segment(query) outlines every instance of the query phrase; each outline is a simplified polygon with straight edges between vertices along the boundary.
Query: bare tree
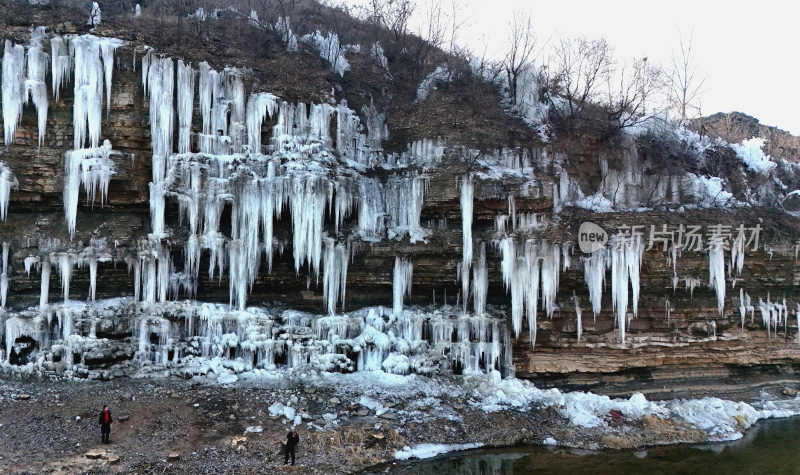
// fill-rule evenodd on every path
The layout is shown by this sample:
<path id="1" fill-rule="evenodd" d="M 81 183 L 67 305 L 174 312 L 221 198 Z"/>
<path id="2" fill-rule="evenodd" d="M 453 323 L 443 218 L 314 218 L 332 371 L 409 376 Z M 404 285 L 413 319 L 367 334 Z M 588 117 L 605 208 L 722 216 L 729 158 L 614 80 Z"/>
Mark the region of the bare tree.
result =
<path id="1" fill-rule="evenodd" d="M 561 40 L 556 46 L 548 73 L 550 77 L 548 82 L 553 85 L 557 96 L 561 96 L 566 104 L 566 110 L 558 106 L 552 108 L 555 114 L 567 116 L 573 118 L 580 114 L 590 102 L 599 102 L 600 89 L 607 81 L 613 66 L 612 52 L 610 47 L 605 39 L 591 40 L 584 38 L 567 38 Z"/>
<path id="2" fill-rule="evenodd" d="M 517 103 L 517 95 L 520 77 L 527 68 L 532 67 L 532 64 L 537 43 L 532 20 L 530 16 L 521 12 L 515 12 L 510 23 L 509 38 L 509 48 L 504 57 L 503 62 L 503 68 L 507 79 L 509 91 L 508 91 L 513 105 Z"/>
<path id="3" fill-rule="evenodd" d="M 683 123 L 692 116 L 700 114 L 700 97 L 705 78 L 699 75 L 695 61 L 693 45 L 693 34 L 687 38 L 681 35 L 680 40 L 680 53 L 673 56 L 672 67 L 668 79 L 668 100 L 671 107 L 676 110 L 680 118 L 680 122 Z"/>
<path id="4" fill-rule="evenodd" d="M 630 67 L 623 66 L 609 70 L 607 82 L 607 90 L 604 105 L 611 126 L 620 129 L 637 125 L 652 115 L 646 109 L 647 101 L 662 85 L 662 72 L 660 68 L 649 63 L 647 57 L 635 59 Z"/>
<path id="5" fill-rule="evenodd" d="M 364 8 L 367 19 L 376 25 L 384 28 L 388 30 L 393 34 L 395 41 L 402 42 L 408 34 L 409 30 L 409 21 L 414 11 L 415 3 L 411 0 L 369 0 Z"/>
<path id="6" fill-rule="evenodd" d="M 458 55 L 461 48 L 457 45 L 458 34 L 466 23 L 466 17 L 462 17 L 459 13 L 465 9 L 465 7 L 462 0 L 450 0 L 449 24 L 449 49 L 451 54 Z"/>

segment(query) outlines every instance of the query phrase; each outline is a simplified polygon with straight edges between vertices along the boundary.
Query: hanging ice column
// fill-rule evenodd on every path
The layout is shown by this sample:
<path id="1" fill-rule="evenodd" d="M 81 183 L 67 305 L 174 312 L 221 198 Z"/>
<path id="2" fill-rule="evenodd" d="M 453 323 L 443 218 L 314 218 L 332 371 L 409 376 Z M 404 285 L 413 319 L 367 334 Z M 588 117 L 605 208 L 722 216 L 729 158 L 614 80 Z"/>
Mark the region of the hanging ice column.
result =
<path id="1" fill-rule="evenodd" d="M 512 318 L 515 334 L 518 338 L 522 328 L 523 315 L 527 315 L 529 334 L 532 346 L 535 344 L 537 326 L 536 322 L 540 289 L 542 302 L 545 307 L 547 317 L 551 318 L 556 306 L 555 300 L 558 290 L 561 252 L 559 244 L 552 244 L 544 240 L 539 243 L 533 239 L 526 239 L 521 255 L 517 251 L 517 245 L 513 237 L 507 237 L 500 242 L 502 257 L 501 268 L 505 287 L 511 292 L 512 308 Z"/>
<path id="2" fill-rule="evenodd" d="M 178 126 L 178 153 L 187 153 L 191 152 L 191 129 L 193 110 L 195 79 L 195 71 L 189 66 L 185 65 L 183 61 L 179 60 L 177 64 Z"/>
<path id="3" fill-rule="evenodd" d="M 725 291 L 725 274 L 724 251 L 722 241 L 712 240 L 709 245 L 708 253 L 709 271 L 709 287 L 715 288 L 717 299 L 717 305 L 720 315 L 724 314 Z"/>
<path id="4" fill-rule="evenodd" d="M 105 140 L 101 147 L 76 150 L 65 152 L 65 171 L 63 197 L 65 216 L 70 237 L 73 238 L 76 228 L 76 220 L 81 184 L 87 195 L 88 200 L 93 204 L 97 195 L 100 194 L 100 202 L 102 207 L 107 197 L 111 176 L 115 174 L 115 164 L 110 158 L 112 150 L 109 140 Z"/>
<path id="5" fill-rule="evenodd" d="M 582 310 L 580 306 L 580 302 L 576 294 L 573 291 L 573 301 L 575 309 L 576 317 L 576 326 L 577 340 L 580 341 L 582 336 Z"/>
<path id="6" fill-rule="evenodd" d="M 397 256 L 395 260 L 393 276 L 393 312 L 396 316 L 403 312 L 403 302 L 404 296 L 410 296 L 411 292 L 413 272 L 413 265 L 410 260 Z"/>
<path id="7" fill-rule="evenodd" d="M 149 52 L 142 59 L 142 69 L 143 87 L 145 96 L 149 98 L 149 110 L 151 130 L 152 164 L 152 180 L 150 188 L 151 230 L 154 235 L 159 236 L 164 234 L 164 182 L 166 171 L 166 159 L 172 152 L 172 143 L 174 124 L 173 99 L 174 83 L 174 68 L 173 59 L 166 57 L 161 58 Z M 185 73 L 181 78 L 186 78 Z"/>
<path id="8" fill-rule="evenodd" d="M 110 38 L 102 38 L 91 35 L 85 35 L 72 38 L 70 48 L 74 58 L 74 103 L 73 108 L 74 150 L 84 148 L 88 134 L 89 147 L 94 148 L 98 147 L 100 143 L 104 82 L 106 93 L 106 103 L 110 108 L 111 89 L 113 69 L 114 51 L 125 43 L 121 40 Z M 63 72 L 59 71 L 59 76 L 63 82 Z"/>
<path id="9" fill-rule="evenodd" d="M 51 72 L 53 96 L 57 102 L 60 96 L 60 88 L 65 85 L 71 75 L 73 67 L 73 62 L 69 50 L 69 44 L 60 36 L 56 35 L 50 39 L 51 47 Z"/>
<path id="10" fill-rule="evenodd" d="M 48 55 L 43 52 L 43 43 L 45 36 L 45 27 L 37 27 L 32 33 L 30 45 L 28 49 L 27 68 L 27 77 L 25 83 L 25 101 L 27 103 L 32 101 L 37 111 L 38 133 L 38 145 L 41 146 L 44 140 L 48 111 L 48 103 L 46 77 L 48 59 Z"/>
<path id="11" fill-rule="evenodd" d="M 17 126 L 22 114 L 23 101 L 25 97 L 24 76 L 25 62 L 25 53 L 23 45 L 16 45 L 6 38 L 3 58 L 2 73 L 2 96 L 4 139 L 6 147 L 12 144 Z"/>
<path id="12" fill-rule="evenodd" d="M 199 101 L 203 125 L 202 132 L 199 136 L 199 148 L 201 152 L 226 155 L 232 153 L 242 153 L 246 132 L 245 115 L 244 87 L 240 71 L 234 68 L 227 68 L 221 73 L 212 69 L 205 61 L 199 64 Z M 227 121 L 230 114 L 230 127 Z"/>
<path id="13" fill-rule="evenodd" d="M 485 314 L 488 289 L 488 272 L 486 260 L 486 244 L 481 241 L 480 246 L 479 257 L 477 265 L 473 267 L 472 290 L 474 315 L 479 316 Z"/>
<path id="14" fill-rule="evenodd" d="M 326 308 L 330 315 L 334 314 L 337 306 L 337 302 L 341 302 L 342 310 L 344 310 L 348 264 L 350 255 L 349 246 L 341 243 L 337 244 L 330 238 L 325 238 L 325 252 L 323 280 L 323 293 L 326 304 Z"/>
<path id="15" fill-rule="evenodd" d="M 9 244 L 6 242 L 2 242 L 2 274 L 0 274 L 0 308 L 5 309 L 6 305 L 7 294 L 8 286 L 8 266 Z"/>
<path id="16" fill-rule="evenodd" d="M 266 93 L 256 93 L 249 96 L 246 109 L 246 120 L 248 139 L 248 143 L 251 153 L 257 154 L 261 154 L 261 129 L 263 121 L 268 114 L 271 119 L 275 113 L 278 102 L 278 98 L 272 94 Z"/>
<path id="17" fill-rule="evenodd" d="M 160 184 L 163 180 L 165 175 L 166 157 L 172 153 L 172 143 L 174 124 L 173 97 L 174 85 L 174 64 L 172 59 L 168 57 L 159 57 L 149 51 L 142 59 L 142 67 L 143 87 L 145 95 L 149 100 L 149 111 L 151 130 L 151 144 L 153 156 L 153 183 Z"/>
<path id="18" fill-rule="evenodd" d="M 69 290 L 74 264 L 73 256 L 67 252 L 57 253 L 56 257 L 59 267 L 60 276 L 62 285 L 63 299 L 65 304 L 69 299 Z"/>
<path id="19" fill-rule="evenodd" d="M 611 264 L 612 304 L 616 311 L 617 324 L 621 342 L 625 344 L 625 333 L 629 321 L 627 311 L 629 300 L 628 287 L 630 282 L 632 294 L 632 315 L 634 319 L 638 314 L 638 302 L 640 287 L 639 271 L 640 271 L 643 248 L 640 235 L 625 237 L 617 235 L 612 237 L 610 244 L 611 248 L 610 253 Z"/>
<path id="20" fill-rule="evenodd" d="M 0 161 L 0 221 L 5 221 L 7 214 L 8 207 L 10 199 L 10 193 L 12 189 L 16 189 L 18 186 L 18 181 L 8 166 L 4 162 Z"/>
<path id="21" fill-rule="evenodd" d="M 462 285 L 461 295 L 464 313 L 466 312 L 469 296 L 469 273 L 472 263 L 473 253 L 472 238 L 473 198 L 474 191 L 472 177 L 468 174 L 462 178 L 461 184 L 460 199 L 462 226 L 462 260 L 459 275 Z"/>
<path id="22" fill-rule="evenodd" d="M 44 311 L 48 305 L 49 295 L 49 286 L 52 266 L 48 256 L 42 256 L 41 269 L 40 301 L 39 308 L 40 312 L 44 312 Z"/>
<path id="23" fill-rule="evenodd" d="M 607 252 L 606 248 L 601 248 L 592 253 L 588 258 L 583 258 L 584 268 L 584 278 L 588 288 L 590 301 L 592 308 L 594 322 L 602 309 L 602 298 L 606 269 L 611 262 L 606 258 Z"/>

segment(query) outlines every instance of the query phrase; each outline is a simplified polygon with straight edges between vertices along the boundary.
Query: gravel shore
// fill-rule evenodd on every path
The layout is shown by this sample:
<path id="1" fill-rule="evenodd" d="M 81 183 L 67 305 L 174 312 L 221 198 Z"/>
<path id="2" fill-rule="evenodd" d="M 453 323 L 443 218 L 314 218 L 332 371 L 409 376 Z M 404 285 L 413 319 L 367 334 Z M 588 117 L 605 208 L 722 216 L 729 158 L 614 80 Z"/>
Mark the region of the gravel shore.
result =
<path id="1" fill-rule="evenodd" d="M 266 386 L 218 386 L 180 380 L 120 379 L 107 382 L 33 381 L 4 381 L 0 393 L 0 472 L 7 473 L 165 473 L 351 473 L 394 460 L 395 451 L 422 443 L 460 444 L 471 443 L 492 447 L 541 443 L 552 437 L 562 446 L 587 449 L 630 448 L 673 443 L 706 441 L 706 434 L 681 423 L 649 416 L 634 421 L 610 412 L 603 427 L 590 429 L 577 427 L 551 407 L 521 411 L 507 409 L 489 413 L 459 397 L 401 398 L 387 394 L 378 408 L 370 408 L 357 393 L 330 387 L 315 387 L 292 383 Z M 300 440 L 296 467 L 284 467 L 281 445 L 291 424 L 279 408 L 290 403 L 296 415 Z M 101 444 L 97 416 L 103 404 L 109 404 L 115 419 L 109 445 Z"/>

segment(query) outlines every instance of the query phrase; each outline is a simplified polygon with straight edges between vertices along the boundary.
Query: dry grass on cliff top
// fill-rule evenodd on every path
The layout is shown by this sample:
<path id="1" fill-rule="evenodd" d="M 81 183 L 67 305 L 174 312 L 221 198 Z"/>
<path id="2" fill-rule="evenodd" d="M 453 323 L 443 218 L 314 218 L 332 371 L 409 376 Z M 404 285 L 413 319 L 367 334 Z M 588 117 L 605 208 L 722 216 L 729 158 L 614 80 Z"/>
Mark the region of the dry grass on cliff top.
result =
<path id="1" fill-rule="evenodd" d="M 345 98 L 351 108 L 358 111 L 371 104 L 386 115 L 391 136 L 385 145 L 387 150 L 404 150 L 408 142 L 424 138 L 442 137 L 455 144 L 464 144 L 485 150 L 507 146 L 529 146 L 536 140 L 535 135 L 521 121 L 508 116 L 501 108 L 498 93 L 492 85 L 463 74 L 453 83 L 435 90 L 424 102 L 416 103 L 416 89 L 422 79 L 440 64 L 459 64 L 459 68 L 469 69 L 455 58 L 438 49 L 432 49 L 421 64 L 397 50 L 388 31 L 376 31 L 359 20 L 311 1 L 298 1 L 292 24 L 298 36 L 318 28 L 324 32 L 334 27 L 339 31 L 342 44 L 361 43 L 361 53 L 346 53 L 351 69 L 341 77 L 331 71 L 328 64 L 315 50 L 301 43 L 298 53 L 288 53 L 278 34 L 252 25 L 242 14 L 227 10 L 220 12 L 218 19 L 199 20 L 185 17 L 185 12 L 195 10 L 201 3 L 188 1 L 180 8 L 164 1 L 142 2 L 142 16 L 134 17 L 126 6 L 128 2 L 102 2 L 103 22 L 94 30 L 94 34 L 121 38 L 140 47 L 147 45 L 162 53 L 195 63 L 206 61 L 216 69 L 232 66 L 251 70 L 252 89 L 271 92 L 289 101 L 322 102 L 333 92 L 338 102 Z M 46 24 L 54 33 L 81 34 L 91 31 L 86 22 L 88 9 L 60 6 L 65 0 L 55 0 L 49 7 L 33 6 L 21 0 L 0 0 L 0 30 L 17 42 L 26 42 L 32 27 Z M 384 45 L 391 73 L 390 78 L 369 54 L 370 42 L 376 38 Z M 234 0 L 218 6 L 224 9 L 239 5 L 239 11 L 246 11 L 250 4 Z M 201 2 L 208 12 L 212 9 L 213 1 Z"/>

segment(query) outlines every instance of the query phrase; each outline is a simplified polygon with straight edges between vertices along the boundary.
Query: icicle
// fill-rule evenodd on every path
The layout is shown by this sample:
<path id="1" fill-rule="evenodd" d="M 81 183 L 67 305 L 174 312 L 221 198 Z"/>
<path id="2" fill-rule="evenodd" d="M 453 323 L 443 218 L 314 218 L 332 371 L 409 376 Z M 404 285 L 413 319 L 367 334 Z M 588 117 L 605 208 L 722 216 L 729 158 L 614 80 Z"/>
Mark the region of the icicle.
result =
<path id="1" fill-rule="evenodd" d="M 741 323 L 741 328 L 743 332 L 744 330 L 745 322 L 745 318 L 747 309 L 745 303 L 744 294 L 744 290 L 740 286 L 740 292 L 739 301 L 740 305 L 739 307 Z"/>
<path id="2" fill-rule="evenodd" d="M 693 300 L 693 293 L 695 288 L 699 286 L 702 282 L 698 279 L 689 277 L 691 278 L 685 278 L 685 286 L 690 292 L 690 300 Z"/>
<path id="3" fill-rule="evenodd" d="M 278 98 L 272 94 L 264 93 L 251 94 L 247 103 L 246 114 L 246 118 L 248 141 L 251 153 L 257 154 L 261 154 L 261 128 L 264 119 L 268 114 L 270 118 L 274 116 L 278 103 Z"/>
<path id="4" fill-rule="evenodd" d="M 27 277 L 30 277 L 30 272 L 33 266 L 39 264 L 39 258 L 36 256 L 27 256 L 24 260 L 24 266 Z"/>
<path id="5" fill-rule="evenodd" d="M 326 304 L 326 308 L 330 315 L 334 315 L 337 307 L 337 303 L 341 302 L 343 311 L 345 299 L 348 263 L 350 255 L 349 246 L 340 243 L 336 244 L 332 238 L 325 238 L 325 252 L 323 282 L 323 292 Z"/>
<path id="6" fill-rule="evenodd" d="M 541 265 L 541 294 L 542 302 L 545 307 L 547 317 L 551 319 L 556 306 L 555 300 L 558 292 L 561 253 L 559 244 L 549 244 L 543 241 L 542 246 L 543 259 Z"/>
<path id="7" fill-rule="evenodd" d="M 87 21 L 87 25 L 94 26 L 92 27 L 99 25 L 101 23 L 102 15 L 100 7 L 97 2 L 92 2 L 92 5 L 89 17 Z"/>
<path id="8" fill-rule="evenodd" d="M 89 259 L 90 286 L 89 293 L 89 301 L 94 302 L 96 298 L 97 274 L 97 268 L 98 262 L 97 257 L 91 256 Z"/>
<path id="9" fill-rule="evenodd" d="M 65 252 L 57 254 L 59 269 L 61 280 L 64 303 L 67 303 L 69 299 L 69 289 L 74 263 L 73 256 Z"/>
<path id="10" fill-rule="evenodd" d="M 22 107 L 25 96 L 24 78 L 25 60 L 25 54 L 23 45 L 14 45 L 10 40 L 6 39 L 2 65 L 2 99 L 4 134 L 5 146 L 13 144 L 16 128 L 22 115 Z"/>
<path id="11" fill-rule="evenodd" d="M 207 62 L 201 62 L 199 65 L 199 101 L 203 125 L 202 134 L 207 136 L 212 134 L 211 125 L 211 112 L 214 96 L 214 92 L 218 87 L 218 74 L 215 70 L 211 69 Z M 204 149 L 201 141 L 201 151 L 211 151 Z M 143 58 L 143 66 L 145 64 Z"/>
<path id="12" fill-rule="evenodd" d="M 344 55 L 344 47 L 340 44 L 338 34 L 330 32 L 324 35 L 318 30 L 311 34 L 303 35 L 302 41 L 314 47 L 322 58 L 329 62 L 332 71 L 341 76 L 350 69 L 350 65 Z M 287 29 L 288 27 L 288 19 L 287 21 Z"/>
<path id="13" fill-rule="evenodd" d="M 298 50 L 298 45 L 297 38 L 291 28 L 289 17 L 279 17 L 275 25 L 275 31 L 281 34 L 283 43 L 287 44 L 287 51 L 294 52 Z"/>
<path id="14" fill-rule="evenodd" d="M 517 225 L 516 223 L 517 219 L 516 211 L 515 198 L 513 194 L 508 194 L 508 215 L 510 218 L 513 230 L 515 230 Z"/>
<path id="15" fill-rule="evenodd" d="M 797 304 L 796 313 L 796 320 L 798 331 L 796 338 L 796 342 L 800 343 L 800 303 Z"/>
<path id="16" fill-rule="evenodd" d="M 4 162 L 0 161 L 0 221 L 5 221 L 7 214 L 10 198 L 10 193 L 12 189 L 16 189 L 18 186 L 18 181 L 8 166 Z"/>
<path id="17" fill-rule="evenodd" d="M 388 216 L 389 239 L 399 237 L 407 232 L 411 243 L 424 239 L 426 231 L 421 228 L 420 219 L 427 182 L 426 177 L 418 176 L 412 176 L 392 175 L 384 186 L 385 198 L 385 210 Z"/>
<path id="18" fill-rule="evenodd" d="M 47 257 L 43 257 L 41 272 L 40 302 L 39 306 L 40 312 L 44 312 L 48 305 L 49 295 L 49 284 L 51 272 L 51 262 Z"/>
<path id="19" fill-rule="evenodd" d="M 469 274 L 472 263 L 473 254 L 472 231 L 473 207 L 473 198 L 474 188 L 472 178 L 469 173 L 462 178 L 461 187 L 460 198 L 462 225 L 462 260 L 460 274 L 462 285 L 463 309 L 466 313 L 469 293 Z"/>
<path id="20" fill-rule="evenodd" d="M 292 179 L 292 190 L 289 196 L 293 227 L 293 244 L 295 269 L 298 273 L 300 268 L 306 262 L 317 276 L 319 273 L 319 266 L 321 255 L 323 222 L 327 194 L 322 180 L 316 177 L 300 177 Z"/>
<path id="21" fill-rule="evenodd" d="M 159 243 L 157 256 L 158 272 L 157 280 L 158 300 L 160 302 L 166 302 L 168 293 L 170 278 L 172 273 L 171 260 L 169 249 Z"/>
<path id="22" fill-rule="evenodd" d="M 43 52 L 43 44 L 45 32 L 45 27 L 38 27 L 32 32 L 30 44 L 28 49 L 27 68 L 27 77 L 25 81 L 25 103 L 32 101 L 37 111 L 38 133 L 38 144 L 40 148 L 44 141 L 45 132 L 48 112 L 48 106 L 46 76 L 48 61 L 48 55 Z"/>
<path id="23" fill-rule="evenodd" d="M 403 311 L 403 302 L 404 296 L 410 296 L 411 292 L 413 271 L 413 265 L 411 261 L 407 259 L 398 257 L 395 258 L 393 281 L 393 314 L 400 315 Z"/>
<path id="24" fill-rule="evenodd" d="M 589 291 L 589 296 L 592 308 L 594 320 L 596 323 L 596 318 L 602 309 L 602 298 L 606 266 L 611 263 L 606 261 L 607 249 L 603 248 L 594 252 L 587 258 L 583 258 L 584 268 L 584 279 Z"/>
<path id="25" fill-rule="evenodd" d="M 671 310 L 672 310 L 669 299 L 665 297 L 665 312 L 667 324 L 669 325 L 671 316 Z"/>
<path id="26" fill-rule="evenodd" d="M 6 242 L 2 242 L 2 272 L 0 275 L 0 308 L 5 309 L 6 305 L 7 294 L 8 286 L 8 266 L 9 244 Z"/>
<path id="27" fill-rule="evenodd" d="M 638 313 L 638 300 L 640 287 L 639 274 L 643 249 L 640 236 L 636 235 L 629 237 L 615 236 L 612 240 L 611 245 L 612 293 L 612 304 L 615 308 L 621 344 L 625 344 L 625 334 L 628 321 L 627 312 L 629 297 L 628 291 L 629 281 L 632 292 L 632 310 L 634 319 Z"/>
<path id="28" fill-rule="evenodd" d="M 76 221 L 80 187 L 82 183 L 89 200 L 93 204 L 96 196 L 99 192 L 102 206 L 107 197 L 111 176 L 115 174 L 115 164 L 110 158 L 112 151 L 110 142 L 106 139 L 101 147 L 71 151 L 67 151 L 65 155 L 65 171 L 63 197 L 65 216 L 70 237 L 73 238 L 76 228 Z"/>
<path id="29" fill-rule="evenodd" d="M 715 288 L 717 297 L 717 304 L 720 315 L 723 315 L 725 296 L 725 276 L 724 253 L 722 243 L 712 241 L 708 251 L 709 273 L 709 287 Z"/>
<path id="30" fill-rule="evenodd" d="M 103 84 L 106 84 L 107 102 L 110 102 L 111 77 L 113 69 L 113 56 L 115 49 L 124 44 L 121 40 L 110 38 L 101 38 L 89 35 L 71 38 L 70 50 L 73 56 L 74 74 L 74 102 L 73 109 L 74 149 L 80 149 L 85 145 L 88 132 L 89 147 L 94 148 L 100 145 L 101 125 L 101 116 L 103 97 Z"/>
<path id="31" fill-rule="evenodd" d="M 478 316 L 485 314 L 488 289 L 488 272 L 486 260 L 486 244 L 481 241 L 480 246 L 478 264 L 472 269 L 473 275 L 472 285 L 473 305 L 474 314 Z"/>
<path id="32" fill-rule="evenodd" d="M 744 231 L 740 230 L 731 247 L 731 251 L 729 273 L 732 273 L 735 268 L 736 271 L 736 276 L 740 275 L 743 268 L 745 249 L 745 240 Z"/>
<path id="33" fill-rule="evenodd" d="M 500 246 L 502 256 L 501 267 L 504 283 L 511 292 L 512 310 L 512 321 L 517 337 L 521 331 L 523 314 L 527 316 L 531 346 L 535 345 L 537 326 L 536 320 L 537 316 L 539 289 L 541 283 L 542 291 L 542 300 L 550 318 L 555 308 L 555 298 L 558 288 L 558 274 L 560 266 L 560 248 L 556 245 L 552 245 L 543 240 L 539 245 L 535 240 L 530 239 L 524 242 L 523 254 L 518 254 L 513 237 L 507 237 L 501 241 Z"/>
<path id="34" fill-rule="evenodd" d="M 573 291 L 573 301 L 575 309 L 576 317 L 576 321 L 577 341 L 581 341 L 582 333 L 582 310 L 580 306 L 580 302 L 576 294 Z"/>
<path id="35" fill-rule="evenodd" d="M 189 153 L 191 150 L 191 131 L 194 97 L 195 75 L 194 70 L 189 66 L 185 65 L 183 61 L 179 59 L 177 67 L 178 119 L 179 124 L 178 153 Z"/>
<path id="36" fill-rule="evenodd" d="M 246 254 L 241 240 L 232 240 L 228 243 L 229 257 L 229 305 L 240 310 L 244 310 L 246 301 L 248 279 L 247 274 L 247 267 Z"/>
<path id="37" fill-rule="evenodd" d="M 230 139 L 232 153 L 242 153 L 247 131 L 245 121 L 245 95 L 242 74 L 238 69 L 232 68 L 225 68 L 225 97 L 229 100 L 230 106 L 230 124 L 228 128 L 227 134 Z"/>
<path id="38" fill-rule="evenodd" d="M 55 100 L 59 101 L 61 87 L 67 83 L 72 72 L 73 66 L 68 44 L 61 36 L 57 35 L 51 38 L 51 64 L 52 90 Z"/>
<path id="39" fill-rule="evenodd" d="M 148 54 L 143 59 L 143 75 L 146 74 L 146 79 L 144 83 L 145 93 L 149 98 L 149 108 L 151 132 L 151 142 L 153 158 L 152 175 L 154 185 L 164 182 L 165 170 L 166 157 L 172 153 L 172 144 L 174 119 L 173 102 L 174 80 L 174 64 L 172 59 L 167 57 L 161 58 Z"/>

